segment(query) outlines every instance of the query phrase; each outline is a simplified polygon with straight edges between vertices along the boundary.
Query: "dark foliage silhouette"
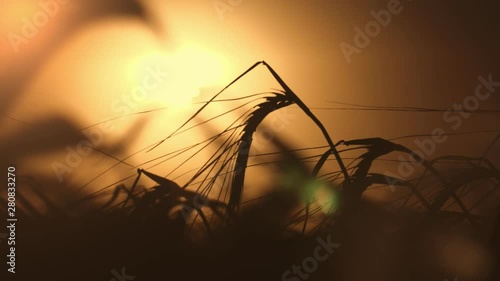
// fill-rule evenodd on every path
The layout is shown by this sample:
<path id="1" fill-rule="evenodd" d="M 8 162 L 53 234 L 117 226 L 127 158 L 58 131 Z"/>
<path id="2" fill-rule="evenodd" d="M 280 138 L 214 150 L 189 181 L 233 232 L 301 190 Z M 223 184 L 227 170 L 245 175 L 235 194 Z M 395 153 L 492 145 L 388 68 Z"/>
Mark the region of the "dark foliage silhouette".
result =
<path id="1" fill-rule="evenodd" d="M 253 105 L 225 129 L 201 142 L 177 151 L 172 151 L 135 167 L 131 176 L 97 191 L 73 204 L 91 204 L 91 211 L 74 215 L 44 196 L 44 186 L 31 178 L 24 179 L 36 190 L 35 195 L 43 201 L 52 212 L 46 216 L 39 214 L 20 193 L 19 220 L 24 222 L 19 231 L 19 276 L 28 280 L 47 278 L 54 280 L 112 280 L 111 270 L 126 268 L 126 272 L 140 280 L 182 279 L 191 280 L 282 280 L 284 272 L 308 257 L 317 245 L 317 236 L 341 244 L 315 271 L 306 274 L 308 280 L 442 280 L 451 273 L 436 258 L 438 251 L 432 241 L 437 237 L 453 238 L 457 235 L 487 249 L 498 249 L 498 187 L 500 175 L 496 167 L 485 157 L 446 156 L 433 159 L 423 159 L 404 146 L 382 138 L 371 138 L 334 142 L 320 121 L 267 63 L 259 61 L 231 83 L 228 87 L 259 65 L 264 65 L 283 88 L 282 92 L 262 93 L 246 104 Z M 249 162 L 251 145 L 256 130 L 270 113 L 293 105 L 298 106 L 323 134 L 326 143 L 321 154 L 303 158 L 280 137 L 272 138 L 272 145 L 279 150 L 271 164 L 279 170 L 280 181 L 260 199 L 245 205 L 242 201 Z M 212 155 L 201 167 L 197 167 L 187 183 L 177 183 L 175 179 L 158 175 L 148 170 L 180 155 L 188 154 L 187 160 L 179 162 L 178 167 L 183 166 L 209 144 L 216 146 Z M 394 177 L 373 171 L 381 156 L 399 153 L 411 155 L 422 171 L 414 178 Z M 216 99 L 227 87 L 204 104 L 181 126 L 165 138 L 143 149 L 149 151 L 160 149 L 170 139 L 183 132 L 197 129 L 211 118 L 196 123 L 210 104 L 224 101 Z M 369 188 L 388 186 L 390 181 L 394 184 L 395 194 L 403 197 L 387 205 L 370 202 L 363 196 Z M 329 211 L 324 211 L 313 192 L 315 184 L 323 186 L 332 193 L 338 203 Z M 488 250 L 485 255 L 482 271 L 475 275 L 474 280 L 494 280 L 492 266 L 495 252 Z M 59 130 L 70 130 L 69 137 L 57 143 L 47 141 L 44 150 L 78 140 L 79 136 L 66 122 L 54 123 Z M 453 173 L 441 171 L 439 165 L 443 163 L 461 166 Z M 150 189 L 137 184 L 143 175 L 155 183 Z M 342 157 L 347 152 L 358 154 L 348 166 L 344 164 L 350 157 Z M 119 164 L 127 160 L 129 156 L 114 159 Z M 128 187 L 125 180 L 136 177 L 134 183 Z M 101 192 L 115 188 L 110 197 Z M 313 159 L 311 170 L 305 161 Z M 106 203 L 98 202 L 104 195 Z M 225 113 L 210 118 L 223 117 Z"/>

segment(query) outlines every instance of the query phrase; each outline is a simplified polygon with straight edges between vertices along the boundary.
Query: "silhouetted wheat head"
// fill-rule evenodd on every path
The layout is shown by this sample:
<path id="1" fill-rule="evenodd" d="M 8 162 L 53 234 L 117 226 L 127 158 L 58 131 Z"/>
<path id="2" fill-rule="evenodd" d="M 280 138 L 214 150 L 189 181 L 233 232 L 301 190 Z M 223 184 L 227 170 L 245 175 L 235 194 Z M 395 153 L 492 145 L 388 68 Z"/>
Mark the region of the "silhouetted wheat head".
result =
<path id="1" fill-rule="evenodd" d="M 409 253 L 413 242 L 426 235 L 429 221 L 436 220 L 454 225 L 466 225 L 479 229 L 498 212 L 500 172 L 487 157 L 446 156 L 433 159 L 425 159 L 401 144 L 378 137 L 334 142 L 321 122 L 266 62 L 258 62 L 205 103 L 178 128 L 161 140 L 125 158 L 111 157 L 117 162 L 77 189 L 82 190 L 118 165 L 124 163 L 134 155 L 168 147 L 165 152 L 133 167 L 128 176 L 63 207 L 60 202 L 53 202 L 34 178 L 19 175 L 19 180 L 32 188 L 18 192 L 19 216 L 31 221 L 32 227 L 24 241 L 35 249 L 41 236 L 47 244 L 62 243 L 63 237 L 74 237 L 80 241 L 63 246 L 47 259 L 61 262 L 73 246 L 84 252 L 74 263 L 85 264 L 90 256 L 100 261 L 90 264 L 83 272 L 75 266 L 59 272 L 73 278 L 78 271 L 81 278 L 94 278 L 93 271 L 106 275 L 116 265 L 130 264 L 130 272 L 135 272 L 143 278 L 157 278 L 166 263 L 190 280 L 204 278 L 210 280 L 255 280 L 267 275 L 279 278 L 287 267 L 306 255 L 314 237 L 330 235 L 337 241 L 341 241 L 345 256 L 361 257 L 368 251 L 375 251 L 374 245 L 382 241 L 390 244 L 403 257 L 386 256 L 375 261 L 393 261 L 415 265 L 416 269 L 425 268 L 425 262 Z M 326 145 L 292 150 L 286 139 L 277 136 L 269 143 L 279 151 L 260 153 L 251 152 L 257 130 L 271 113 L 296 105 L 321 131 Z M 283 89 L 235 98 L 219 98 L 223 92 L 259 65 L 264 65 Z M 250 168 L 276 166 L 280 172 L 278 182 L 270 184 L 277 187 L 260 198 L 244 201 Z M 171 151 L 166 144 L 175 137 L 194 130 L 203 130 L 209 134 L 207 139 Z M 35 275 L 48 270 L 41 258 L 27 251 L 20 256 L 29 257 L 30 271 Z M 357 276 L 353 266 L 345 267 L 332 257 L 325 267 Z M 396 228 L 402 244 L 386 240 L 385 224 Z M 394 210 L 411 211 L 418 214 L 417 222 L 402 221 Z M 211 115 L 207 112 L 213 105 L 233 102 L 233 108 Z M 396 266 L 384 280 L 401 280 L 407 271 Z M 387 196 L 384 201 L 375 204 L 366 198 L 371 191 L 382 192 Z M 412 165 L 416 171 L 409 176 L 401 175 L 394 166 L 399 164 Z M 91 211 L 71 219 L 72 210 L 86 204 L 92 205 Z M 200 234 L 201 241 L 211 241 L 200 246 L 186 238 L 185 232 L 193 229 L 190 234 Z M 245 266 L 257 262 L 260 266 L 247 275 L 242 275 Z M 385 265 L 356 262 L 355 267 L 378 268 Z M 43 212 L 33 205 L 31 196 L 45 203 Z M 330 281 L 332 274 L 319 272 L 315 278 Z M 0 210 L 5 214 L 7 201 L 0 195 Z M 38 233 L 41 229 L 45 231 L 44 223 L 59 230 Z M 210 155 L 199 163 L 190 160 L 202 157 L 207 150 Z M 223 129 L 214 129 L 216 120 L 223 120 Z M 386 157 L 405 154 L 407 160 Z M 271 161 L 259 161 L 260 157 L 274 156 Z M 144 184 L 144 178 L 153 181 L 152 187 Z M 327 191 L 326 202 L 318 191 Z M 500 222 L 497 217 L 495 224 L 498 232 Z M 106 155 L 102 148 L 92 148 Z M 167 174 L 162 177 L 152 169 Z M 377 110 L 394 110 L 394 108 L 377 108 Z M 494 245 L 499 245 L 498 238 L 493 240 Z M 416 280 L 424 280 L 417 274 Z"/>
<path id="2" fill-rule="evenodd" d="M 190 216 L 200 217 L 208 231 L 215 220 L 225 224 L 238 214 L 242 201 L 250 158 L 256 157 L 250 153 L 255 133 L 264 120 L 273 112 L 292 105 L 297 105 L 322 133 L 327 144 L 323 153 L 318 155 L 314 154 L 304 158 L 297 155 L 277 138 L 271 141 L 281 149 L 282 159 L 268 164 L 277 164 L 286 160 L 297 165 L 307 160 L 315 162 L 312 171 L 304 167 L 291 173 L 300 173 L 294 177 L 321 181 L 336 194 L 340 210 L 353 208 L 361 203 L 367 190 L 389 186 L 399 198 L 387 204 L 393 207 L 418 209 L 433 215 L 448 215 L 477 224 L 483 214 L 475 211 L 483 204 L 493 204 L 487 199 L 498 198 L 499 172 L 486 157 L 472 158 L 461 156 L 451 156 L 434 159 L 424 159 L 406 147 L 382 138 L 369 138 L 334 142 L 322 123 L 266 62 L 257 62 L 199 108 L 191 117 L 167 137 L 143 150 L 152 151 L 175 136 L 193 130 L 203 130 L 202 126 L 214 120 L 224 118 L 231 120 L 227 115 L 250 105 L 238 118 L 234 118 L 225 129 L 200 142 L 175 151 L 170 151 L 135 167 L 139 172 L 135 181 L 130 188 L 120 182 L 105 187 L 81 200 L 77 204 L 98 198 L 102 191 L 115 187 L 114 191 L 102 209 L 124 210 L 131 215 L 154 213 L 170 214 L 169 218 L 176 217 L 187 208 Z M 236 99 L 217 99 L 223 92 L 259 65 L 264 65 L 282 87 L 282 91 L 255 94 Z M 373 166 L 384 161 L 381 156 L 399 153 L 408 154 L 421 169 L 413 178 L 394 176 L 397 172 L 386 174 L 372 171 Z M 332 222 L 330 216 L 335 216 L 335 212 L 325 214 L 314 195 L 302 199 L 302 210 L 292 215 L 290 221 L 292 225 L 302 224 L 302 234 L 306 230 L 310 216 L 321 214 L 314 224 L 323 227 L 328 222 Z M 195 157 L 202 151 L 209 149 L 209 145 L 215 147 L 212 154 L 201 167 L 196 168 L 188 180 L 182 184 L 175 183 L 175 178 L 167 179 L 176 169 L 189 165 L 189 160 Z M 195 123 L 212 104 L 228 101 L 241 100 L 241 104 L 230 110 Z M 188 155 L 165 178 L 147 171 L 168 161 L 175 161 L 179 155 Z M 443 163 L 461 166 L 459 172 L 445 175 L 437 168 Z M 143 174 L 156 183 L 155 187 L 138 189 L 139 177 Z M 23 210 L 32 214 L 37 211 L 20 195 Z M 352 157 L 342 157 L 342 153 L 356 153 L 362 151 L 347 167 L 344 162 Z M 40 197 L 53 209 L 57 208 L 37 190 Z M 127 157 L 105 171 L 101 175 L 128 159 Z M 318 148 L 301 149 L 314 153 Z M 202 206 L 192 202 L 202 200 Z M 395 108 L 376 108 L 389 111 Z M 123 179 L 134 178 L 133 174 Z M 329 161 L 332 156 L 335 164 Z M 466 195 L 475 195 L 467 199 Z M 308 189 L 304 186 L 297 188 Z"/>

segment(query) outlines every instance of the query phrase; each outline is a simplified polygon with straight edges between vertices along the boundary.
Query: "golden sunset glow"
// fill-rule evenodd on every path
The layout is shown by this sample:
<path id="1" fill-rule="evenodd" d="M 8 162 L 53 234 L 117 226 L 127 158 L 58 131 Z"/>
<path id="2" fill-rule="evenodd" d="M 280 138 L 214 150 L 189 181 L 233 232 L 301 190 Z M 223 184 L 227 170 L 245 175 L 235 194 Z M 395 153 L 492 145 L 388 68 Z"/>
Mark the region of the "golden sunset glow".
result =
<path id="1" fill-rule="evenodd" d="M 495 3 L 449 1 L 283 0 L 263 1 L 233 0 L 0 0 L 0 168 L 3 175 L 0 185 L 0 260 L 16 280 L 215 280 L 219 281 L 276 280 L 294 281 L 307 280 L 500 280 L 500 217 L 499 159 L 500 151 L 500 68 L 497 38 L 500 31 Z"/>
<path id="2" fill-rule="evenodd" d="M 184 43 L 177 47 L 171 52 L 159 48 L 156 50 L 132 59 L 133 62 L 129 68 L 130 73 L 129 78 L 132 83 L 132 88 L 143 87 L 144 79 L 148 79 L 152 72 L 157 72 L 161 73 L 156 85 L 149 90 L 147 100 L 156 104 L 177 109 L 189 106 L 194 98 L 199 96 L 201 88 L 221 84 L 225 67 L 223 58 L 212 53 L 200 46 L 190 43 Z"/>
<path id="3" fill-rule="evenodd" d="M 35 1 L 15 1 L 17 2 L 9 1 L 2 1 L 2 8 L 0 11 L 1 20 L 0 21 L 0 27 L 2 31 L 10 31 L 18 29 L 21 29 L 22 25 L 23 19 L 29 20 L 29 15 L 36 13 L 39 7 Z"/>

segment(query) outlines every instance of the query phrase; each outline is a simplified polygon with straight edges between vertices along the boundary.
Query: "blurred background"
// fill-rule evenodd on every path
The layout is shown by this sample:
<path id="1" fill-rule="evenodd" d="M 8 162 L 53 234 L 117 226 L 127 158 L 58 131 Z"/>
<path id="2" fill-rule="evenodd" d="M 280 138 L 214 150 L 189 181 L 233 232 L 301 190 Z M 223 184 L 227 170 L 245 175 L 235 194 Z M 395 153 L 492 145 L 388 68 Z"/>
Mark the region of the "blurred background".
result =
<path id="1" fill-rule="evenodd" d="M 283 0 L 187 0 L 183 1 L 151 0 L 16 0 L 0 0 L 0 148 L 2 169 L 15 164 L 18 174 L 43 186 L 43 194 L 62 208 L 87 195 L 122 183 L 131 186 L 138 168 L 144 168 L 183 184 L 214 151 L 203 150 L 192 159 L 185 156 L 163 164 L 167 153 L 198 143 L 229 125 L 244 108 L 239 108 L 244 97 L 281 88 L 262 65 L 244 77 L 220 96 L 225 102 L 213 104 L 194 121 L 202 122 L 229 110 L 236 111 L 203 128 L 186 131 L 149 151 L 155 145 L 174 132 L 207 101 L 256 62 L 263 60 L 270 64 L 323 123 L 334 141 L 378 137 L 392 139 L 412 149 L 423 150 L 418 144 L 427 141 L 436 129 L 449 137 L 442 143 L 435 143 L 427 157 L 434 158 L 445 155 L 486 156 L 498 167 L 500 147 L 496 141 L 500 132 L 498 113 L 500 106 L 500 58 L 497 41 L 500 28 L 496 1 L 417 1 L 375 0 L 371 1 Z M 327 144 L 321 133 L 297 106 L 272 114 L 267 124 L 271 131 L 259 133 L 250 151 L 254 154 L 269 152 L 269 134 L 285 139 L 291 148 L 321 147 Z M 247 176 L 246 199 L 256 198 L 272 184 L 273 170 L 262 173 L 258 168 Z M 482 211 L 490 214 L 497 211 L 498 191 Z M 387 191 L 371 195 L 377 200 L 389 200 L 393 195 Z M 448 257 L 453 256 L 457 248 L 450 247 L 439 252 Z M 190 160 L 185 169 L 176 169 L 177 164 Z M 481 255 L 479 245 L 465 245 Z M 482 95 L 491 94 L 483 99 L 477 98 L 477 87 Z M 453 243 L 462 244 L 462 237 L 454 237 Z M 28 188 L 22 182 L 18 185 L 28 194 Z M 386 163 L 377 168 L 396 167 Z M 38 197 L 32 197 L 32 204 L 36 206 Z"/>

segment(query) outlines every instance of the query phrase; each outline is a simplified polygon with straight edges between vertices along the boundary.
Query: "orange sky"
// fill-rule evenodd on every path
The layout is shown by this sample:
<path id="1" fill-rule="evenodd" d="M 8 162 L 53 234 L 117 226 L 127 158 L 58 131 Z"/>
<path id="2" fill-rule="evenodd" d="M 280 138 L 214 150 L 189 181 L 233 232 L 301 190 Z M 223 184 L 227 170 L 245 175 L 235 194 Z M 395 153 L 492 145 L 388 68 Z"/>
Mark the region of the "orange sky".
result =
<path id="1" fill-rule="evenodd" d="M 265 60 L 272 65 L 295 92 L 312 108 L 336 106 L 325 101 L 372 105 L 426 107 L 447 109 L 473 94 L 478 83 L 477 77 L 492 74 L 495 81 L 500 81 L 499 57 L 493 34 L 498 34 L 499 26 L 494 9 L 485 4 L 458 4 L 454 1 L 401 1 L 402 12 L 392 15 L 391 21 L 348 63 L 339 45 L 343 42 L 354 44 L 355 26 L 363 28 L 374 19 L 370 12 L 385 9 L 390 1 L 284 1 L 246 1 L 222 11 L 213 6 L 217 1 L 161 1 L 157 0 L 110 2 L 72 0 L 60 5 L 44 26 L 35 26 L 36 32 L 31 39 L 22 34 L 26 19 L 33 24 L 35 15 L 47 10 L 34 1 L 0 1 L 1 34 L 0 55 L 1 109 L 7 118 L 1 120 L 0 142 L 7 143 L 13 155 L 24 148 L 12 145 L 9 133 L 25 129 L 26 125 L 8 118 L 34 124 L 52 115 L 71 120 L 77 129 L 124 114 L 168 106 L 177 108 L 152 114 L 143 126 L 140 116 L 121 119 L 114 123 L 117 129 L 105 137 L 107 146 L 118 143 L 126 136 L 139 132 L 125 150 L 133 152 L 163 137 L 194 111 L 188 102 L 206 100 L 256 61 Z M 449 132 L 455 132 L 439 113 L 409 113 L 365 111 L 331 111 L 312 110 L 323 122 L 335 140 L 380 136 L 388 138 L 412 134 L 427 134 L 437 127 Z M 464 138 L 451 138 L 436 156 L 443 153 L 459 153 L 478 157 L 487 147 L 496 134 L 482 134 Z M 237 85 L 226 97 L 255 93 L 277 87 L 263 67 Z M 300 116 L 289 133 L 297 146 L 311 146 L 324 144 L 318 130 L 302 133 L 312 127 Z M 168 73 L 167 82 L 148 90 L 147 98 L 124 108 L 124 99 L 140 90 L 156 67 Z M 474 114 L 463 122 L 458 131 L 498 130 L 497 115 Z M 480 104 L 480 109 L 499 109 L 500 100 L 496 93 Z M 23 36 L 26 41 L 13 47 L 11 33 Z M 74 182 L 89 177 L 85 171 L 71 175 Z M 37 160 L 42 171 L 50 172 L 50 162 Z M 499 155 L 497 146 L 490 151 L 490 155 Z M 185 141 L 198 137 L 198 133 L 192 133 Z M 60 151 L 53 159 L 65 157 Z M 87 167 L 95 166 L 96 162 L 88 161 Z M 128 167 L 121 167 L 122 171 L 130 172 Z M 411 148 L 412 141 L 404 140 Z"/>

